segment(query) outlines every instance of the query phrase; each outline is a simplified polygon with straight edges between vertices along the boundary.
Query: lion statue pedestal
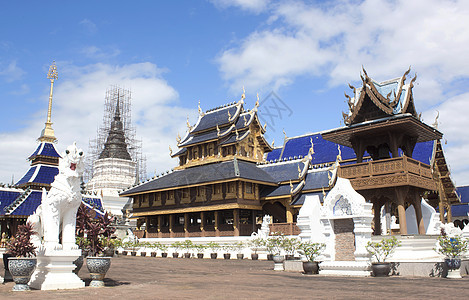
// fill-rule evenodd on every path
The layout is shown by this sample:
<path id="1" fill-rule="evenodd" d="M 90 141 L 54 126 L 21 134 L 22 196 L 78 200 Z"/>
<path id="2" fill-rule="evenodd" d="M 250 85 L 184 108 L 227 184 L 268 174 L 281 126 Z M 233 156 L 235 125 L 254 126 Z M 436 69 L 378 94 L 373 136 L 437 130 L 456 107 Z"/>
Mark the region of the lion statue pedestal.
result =
<path id="1" fill-rule="evenodd" d="M 31 240 L 37 247 L 37 267 L 31 278 L 29 284 L 33 289 L 47 290 L 83 288 L 85 284 L 73 271 L 76 267 L 73 262 L 81 255 L 81 251 L 75 243 L 76 214 L 82 198 L 80 191 L 80 177 L 84 171 L 83 151 L 77 148 L 75 143 L 66 149 L 59 161 L 59 173 L 55 178 L 48 193 L 44 189 L 41 204 L 34 214 L 28 218 L 38 235 L 31 236 Z M 59 240 L 60 232 L 62 233 L 62 241 Z"/>

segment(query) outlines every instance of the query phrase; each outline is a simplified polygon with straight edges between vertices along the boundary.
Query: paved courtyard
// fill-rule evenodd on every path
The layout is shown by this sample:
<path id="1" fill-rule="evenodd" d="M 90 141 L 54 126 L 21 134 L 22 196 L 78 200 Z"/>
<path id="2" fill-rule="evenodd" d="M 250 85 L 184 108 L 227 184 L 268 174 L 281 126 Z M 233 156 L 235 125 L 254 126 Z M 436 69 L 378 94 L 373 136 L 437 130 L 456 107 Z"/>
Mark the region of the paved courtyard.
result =
<path id="1" fill-rule="evenodd" d="M 0 285 L 0 299 L 228 299 L 352 299 L 377 298 L 388 299 L 401 297 L 407 299 L 469 299 L 469 276 L 462 279 L 420 278 L 405 278 L 396 276 L 387 278 L 376 278 L 338 277 L 315 275 L 310 276 L 299 273 L 273 271 L 273 262 L 267 261 L 208 259 L 184 259 L 121 256 L 112 258 L 112 264 L 105 281 L 106 288 L 88 288 L 73 290 L 49 291 L 11 292 L 12 282 Z M 89 285 L 89 274 L 85 265 L 79 273 L 80 277 Z"/>

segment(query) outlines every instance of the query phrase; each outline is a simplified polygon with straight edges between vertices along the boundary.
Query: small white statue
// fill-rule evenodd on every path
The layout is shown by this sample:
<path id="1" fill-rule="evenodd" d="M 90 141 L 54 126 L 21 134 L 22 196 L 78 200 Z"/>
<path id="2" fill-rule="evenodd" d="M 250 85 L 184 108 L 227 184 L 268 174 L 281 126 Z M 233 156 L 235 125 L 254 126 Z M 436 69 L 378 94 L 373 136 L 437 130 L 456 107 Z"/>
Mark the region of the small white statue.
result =
<path id="1" fill-rule="evenodd" d="M 43 189 L 41 205 L 37 209 L 35 213 L 27 219 L 33 224 L 35 230 L 38 234 L 31 237 L 32 241 L 37 247 L 44 243 L 44 249 L 72 249 L 76 248 L 75 236 L 77 211 L 81 203 L 82 199 L 80 188 L 80 178 L 84 170 L 84 158 L 83 151 L 77 148 L 75 141 L 72 145 L 68 146 L 59 161 L 59 174 L 56 175 L 49 192 Z M 60 231 L 62 234 L 62 245 L 60 245 L 59 238 Z"/>
<path id="2" fill-rule="evenodd" d="M 269 224 L 271 223 L 272 217 L 269 215 L 265 215 L 263 218 L 262 224 L 260 230 L 259 228 L 258 232 L 253 232 L 251 235 L 251 237 L 256 238 L 266 238 L 269 236 L 270 230 Z"/>

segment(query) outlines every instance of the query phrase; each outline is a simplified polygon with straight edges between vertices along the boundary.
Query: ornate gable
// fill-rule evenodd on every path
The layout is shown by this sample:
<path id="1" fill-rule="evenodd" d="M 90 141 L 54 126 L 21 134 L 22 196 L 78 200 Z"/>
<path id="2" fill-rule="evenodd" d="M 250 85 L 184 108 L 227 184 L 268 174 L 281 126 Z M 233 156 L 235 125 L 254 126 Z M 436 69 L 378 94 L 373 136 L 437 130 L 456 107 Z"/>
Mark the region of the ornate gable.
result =
<path id="1" fill-rule="evenodd" d="M 413 101 L 412 88 L 417 76 L 413 77 L 409 84 L 405 84 L 406 77 L 410 72 L 410 68 L 400 77 L 382 82 L 378 82 L 369 77 L 363 67 L 363 75 L 361 75 L 362 83 L 362 87 L 356 88 L 349 84 L 353 92 L 353 98 L 345 93 L 345 97 L 348 99 L 349 113 L 343 113 L 344 121 L 345 125 L 351 125 L 367 121 L 374 120 L 399 114 L 409 113 L 414 116 L 418 117 Z"/>

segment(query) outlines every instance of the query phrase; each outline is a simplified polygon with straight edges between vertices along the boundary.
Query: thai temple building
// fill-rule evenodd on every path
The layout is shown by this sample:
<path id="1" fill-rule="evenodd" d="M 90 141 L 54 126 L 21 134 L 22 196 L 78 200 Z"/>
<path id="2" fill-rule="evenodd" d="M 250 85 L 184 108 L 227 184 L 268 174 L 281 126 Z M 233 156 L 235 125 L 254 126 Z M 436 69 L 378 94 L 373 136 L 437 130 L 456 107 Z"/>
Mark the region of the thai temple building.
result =
<path id="1" fill-rule="evenodd" d="M 184 138 L 177 137 L 179 150 L 170 156 L 179 158 L 179 164 L 173 170 L 125 190 L 119 195 L 133 198 L 133 217 L 137 219 L 137 236 L 151 238 L 181 237 L 248 236 L 259 228 L 262 215 L 272 215 L 271 232 L 280 231 L 290 235 L 296 235 L 300 232 L 296 224 L 298 213 L 308 195 L 318 195 L 321 201 L 334 186 L 338 177 L 349 179 L 354 189 L 373 204 L 375 235 L 390 231 L 390 224 L 385 224 L 386 228 L 381 228 L 381 214 L 393 215 L 397 223 L 397 234 L 407 234 L 406 209 L 413 205 L 419 233 L 424 233 L 420 202 L 423 197 L 440 212 L 441 221 L 449 222 L 461 215 L 467 217 L 469 205 L 456 212 L 452 206 L 461 202 L 449 174 L 440 140 L 442 136 L 436 125 L 430 126 L 422 122 L 415 108 L 412 90 L 415 77 L 408 83 L 404 82 L 410 70 L 398 78 L 381 82 L 371 79 L 363 69 L 362 86 L 358 88 L 351 86 L 354 96 L 348 96 L 350 113 L 343 113 L 345 127 L 293 137 L 286 137 L 282 146 L 274 148 L 263 138 L 267 127 L 261 125 L 257 113 L 259 102 L 250 110 L 244 107 L 244 93 L 239 101 L 203 112 L 199 106 L 199 117 L 195 126 L 187 123 L 188 131 Z"/>
<path id="2" fill-rule="evenodd" d="M 54 63 L 50 68 L 48 76 L 51 82 L 47 120 L 39 138 L 37 140 L 39 143 L 35 150 L 29 157 L 30 167 L 23 177 L 15 184 L 9 187 L 0 187 L 0 231 L 10 237 L 15 234 L 17 226 L 25 223 L 28 217 L 33 214 L 41 202 L 43 188 L 48 191 L 55 177 L 59 172 L 58 167 L 60 155 L 56 147 L 57 139 L 52 128 L 51 115 L 52 106 L 53 84 L 57 77 L 57 70 Z M 100 198 L 92 195 L 83 195 L 83 204 L 93 209 L 97 213 L 103 214 L 104 212 Z"/>
<path id="3" fill-rule="evenodd" d="M 137 163 L 133 161 L 129 153 L 121 117 L 121 104 L 120 97 L 118 94 L 113 116 L 104 146 L 99 155 L 98 159 L 93 162 L 93 174 L 91 180 L 89 180 L 86 186 L 86 190 L 95 194 L 101 195 L 103 203 L 104 209 L 116 216 L 123 216 L 123 210 L 129 199 L 125 197 L 119 197 L 118 192 L 136 183 L 136 173 Z"/>

